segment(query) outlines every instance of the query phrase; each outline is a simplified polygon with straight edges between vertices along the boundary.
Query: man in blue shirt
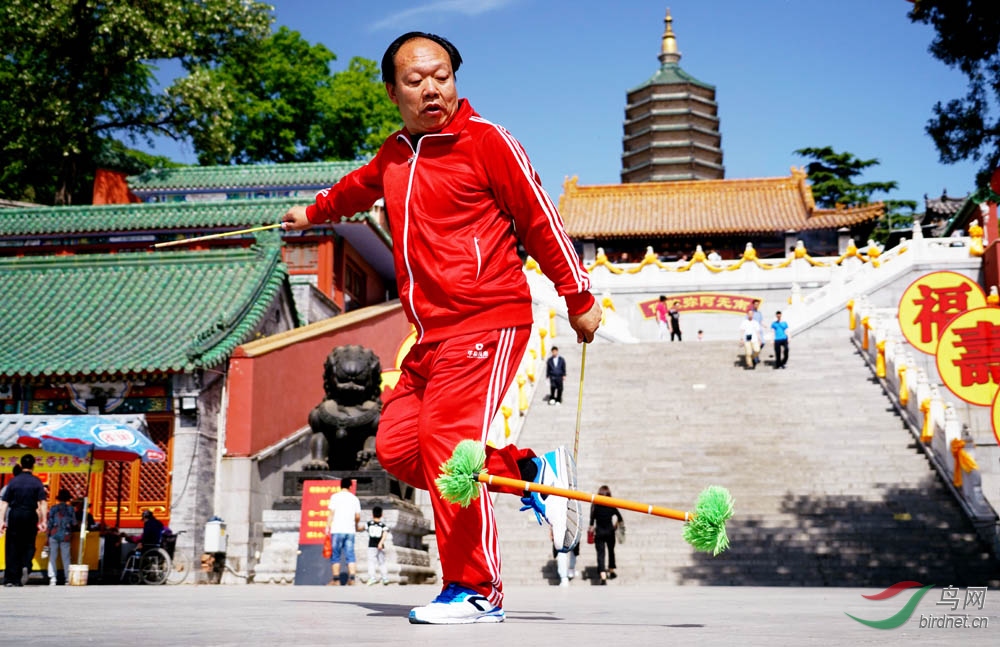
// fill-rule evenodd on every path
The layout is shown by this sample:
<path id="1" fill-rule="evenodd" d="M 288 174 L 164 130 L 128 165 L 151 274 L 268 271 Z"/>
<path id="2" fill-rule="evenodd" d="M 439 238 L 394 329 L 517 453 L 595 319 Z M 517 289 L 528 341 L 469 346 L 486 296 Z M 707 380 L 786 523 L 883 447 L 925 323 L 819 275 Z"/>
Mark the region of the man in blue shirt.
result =
<path id="1" fill-rule="evenodd" d="M 773 332 L 775 360 L 774 365 L 774 369 L 785 368 L 788 358 L 788 323 L 782 320 L 782 313 L 778 310 L 775 315 L 776 319 L 771 325 Z"/>

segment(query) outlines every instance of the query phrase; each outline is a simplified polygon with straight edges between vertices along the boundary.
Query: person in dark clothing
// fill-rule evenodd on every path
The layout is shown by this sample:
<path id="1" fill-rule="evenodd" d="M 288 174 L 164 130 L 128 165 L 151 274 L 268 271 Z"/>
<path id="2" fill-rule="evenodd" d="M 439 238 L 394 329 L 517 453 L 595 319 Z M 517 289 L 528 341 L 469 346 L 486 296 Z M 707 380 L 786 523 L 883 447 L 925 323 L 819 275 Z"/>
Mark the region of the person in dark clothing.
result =
<path id="1" fill-rule="evenodd" d="M 560 357 L 558 347 L 553 346 L 551 350 L 551 354 L 546 363 L 546 376 L 549 380 L 550 384 L 550 393 L 549 404 L 561 404 L 563 391 L 564 380 L 566 373 L 566 364 L 564 358 Z"/>
<path id="2" fill-rule="evenodd" d="M 36 462 L 32 454 L 24 454 L 20 461 L 22 472 L 9 483 L 0 500 L 0 534 L 6 533 L 4 585 L 8 587 L 20 587 L 26 583 L 31 569 L 31 562 L 27 555 L 33 555 L 37 532 L 47 532 L 47 497 L 43 483 L 31 473 Z"/>
<path id="3" fill-rule="evenodd" d="M 682 341 L 681 331 L 679 322 L 680 314 L 680 300 L 675 300 L 668 311 L 671 332 L 670 337 L 670 341 L 674 341 L 675 337 L 677 341 Z"/>
<path id="4" fill-rule="evenodd" d="M 152 511 L 146 510 L 142 512 L 143 526 L 143 532 L 139 535 L 124 536 L 128 541 L 136 544 L 136 550 L 142 551 L 147 548 L 160 545 L 164 527 L 163 523 L 156 518 Z"/>
<path id="5" fill-rule="evenodd" d="M 616 529 L 623 521 L 620 511 L 614 507 L 599 505 L 592 505 L 590 515 L 590 527 L 594 530 L 598 567 L 601 585 L 606 585 L 608 579 L 615 579 L 616 561 L 615 557 Z M 612 496 L 610 489 L 607 485 L 601 485 L 597 493 L 602 496 Z M 607 553 L 607 564 L 605 560 L 605 549 Z"/>

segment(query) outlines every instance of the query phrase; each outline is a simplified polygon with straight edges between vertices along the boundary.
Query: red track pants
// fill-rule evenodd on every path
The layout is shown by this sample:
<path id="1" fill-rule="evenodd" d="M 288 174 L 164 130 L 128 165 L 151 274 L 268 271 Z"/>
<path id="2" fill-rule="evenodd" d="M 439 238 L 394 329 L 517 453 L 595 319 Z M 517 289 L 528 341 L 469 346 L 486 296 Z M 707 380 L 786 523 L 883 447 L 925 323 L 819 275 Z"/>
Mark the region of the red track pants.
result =
<path id="1" fill-rule="evenodd" d="M 472 439 L 485 443 L 491 423 L 516 373 L 530 337 L 530 325 L 515 328 L 473 333 L 444 341 L 414 345 L 404 360 L 399 381 L 383 408 L 376 438 L 377 459 L 387 471 L 403 482 L 430 491 L 444 584 L 457 583 L 477 591 L 499 607 L 502 603 L 501 562 L 497 531 L 491 499 L 485 491 L 466 508 L 442 500 L 434 484 L 442 463 L 449 459 L 460 440 Z M 487 448 L 487 472 L 496 475 L 520 479 L 517 461 L 535 455 L 532 451 L 509 446 L 500 449 Z"/>

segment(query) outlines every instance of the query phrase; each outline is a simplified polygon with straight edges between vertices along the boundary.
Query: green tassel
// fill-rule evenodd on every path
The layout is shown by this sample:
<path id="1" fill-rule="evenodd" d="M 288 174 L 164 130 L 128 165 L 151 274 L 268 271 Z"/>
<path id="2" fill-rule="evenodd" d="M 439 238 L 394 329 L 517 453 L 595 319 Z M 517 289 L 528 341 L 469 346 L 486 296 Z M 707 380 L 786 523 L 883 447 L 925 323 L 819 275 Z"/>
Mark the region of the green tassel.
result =
<path id="1" fill-rule="evenodd" d="M 732 517 L 734 510 L 734 504 L 731 494 L 724 487 L 712 486 L 701 492 L 694 510 L 695 518 L 684 525 L 683 538 L 697 550 L 717 555 L 728 548 L 729 542 L 726 532 L 725 525 L 726 521 Z"/>
<path id="2" fill-rule="evenodd" d="M 480 495 L 480 488 L 476 476 L 484 470 L 486 457 L 485 450 L 482 444 L 473 440 L 464 440 L 457 445 L 451 457 L 440 466 L 441 474 L 435 481 L 437 488 L 444 499 L 452 503 L 459 503 L 462 507 L 466 507 Z"/>

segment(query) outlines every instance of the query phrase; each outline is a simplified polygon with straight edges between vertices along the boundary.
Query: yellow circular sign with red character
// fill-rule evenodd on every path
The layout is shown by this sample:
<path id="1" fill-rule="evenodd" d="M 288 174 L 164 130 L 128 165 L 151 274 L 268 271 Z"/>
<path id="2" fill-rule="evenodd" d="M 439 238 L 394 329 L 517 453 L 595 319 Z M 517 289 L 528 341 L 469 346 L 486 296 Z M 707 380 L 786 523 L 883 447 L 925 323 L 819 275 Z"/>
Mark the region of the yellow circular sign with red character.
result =
<path id="1" fill-rule="evenodd" d="M 954 317 L 970 310 L 986 306 L 986 295 L 977 282 L 957 272 L 940 271 L 927 274 L 914 281 L 903 293 L 898 306 L 898 319 L 903 335 L 912 346 L 927 354 L 934 354 L 943 330 Z"/>
<path id="2" fill-rule="evenodd" d="M 1000 308 L 981 307 L 961 314 L 951 320 L 941 333 L 936 355 L 937 368 L 946 387 L 958 397 L 969 403 L 984 406 L 992 405 L 1000 388 Z"/>

